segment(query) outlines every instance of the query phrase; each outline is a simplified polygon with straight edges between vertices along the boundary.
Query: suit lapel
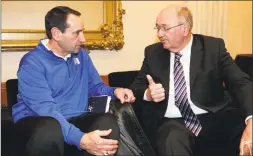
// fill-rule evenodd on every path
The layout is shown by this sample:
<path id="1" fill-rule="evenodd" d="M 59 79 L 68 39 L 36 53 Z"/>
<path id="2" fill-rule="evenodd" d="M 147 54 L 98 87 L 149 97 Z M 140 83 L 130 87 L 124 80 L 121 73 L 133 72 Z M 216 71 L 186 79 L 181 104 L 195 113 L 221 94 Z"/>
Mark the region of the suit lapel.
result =
<path id="1" fill-rule="evenodd" d="M 190 87 L 191 89 L 193 85 L 197 74 L 202 68 L 201 67 L 203 57 L 204 53 L 203 44 L 204 44 L 202 40 L 201 36 L 197 35 L 193 35 L 193 41 L 191 51 L 190 69 Z"/>

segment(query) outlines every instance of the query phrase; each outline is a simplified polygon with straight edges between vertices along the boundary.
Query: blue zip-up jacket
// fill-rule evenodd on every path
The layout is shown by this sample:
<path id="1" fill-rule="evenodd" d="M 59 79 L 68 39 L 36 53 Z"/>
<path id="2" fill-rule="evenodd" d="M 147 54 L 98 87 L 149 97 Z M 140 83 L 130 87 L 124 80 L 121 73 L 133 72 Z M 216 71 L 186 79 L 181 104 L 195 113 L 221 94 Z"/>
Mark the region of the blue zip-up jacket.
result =
<path id="1" fill-rule="evenodd" d="M 66 120 L 86 112 L 87 109 L 88 97 L 100 95 L 108 95 L 115 99 L 114 93 L 114 88 L 106 86 L 102 81 L 89 56 L 86 51 L 81 48 L 78 54 L 71 54 L 71 57 L 66 61 L 62 58 L 58 57 L 51 51 L 47 50 L 45 46 L 40 42 L 36 48 L 24 55 L 21 60 L 17 74 L 18 78 L 18 96 L 17 94 L 18 102 L 13 107 L 12 112 L 13 118 L 15 123 L 22 118 L 30 116 L 49 116 L 58 120 L 61 126 L 65 141 L 69 144 L 74 145 L 80 149 L 80 142 L 81 138 L 85 133 L 70 123 Z"/>

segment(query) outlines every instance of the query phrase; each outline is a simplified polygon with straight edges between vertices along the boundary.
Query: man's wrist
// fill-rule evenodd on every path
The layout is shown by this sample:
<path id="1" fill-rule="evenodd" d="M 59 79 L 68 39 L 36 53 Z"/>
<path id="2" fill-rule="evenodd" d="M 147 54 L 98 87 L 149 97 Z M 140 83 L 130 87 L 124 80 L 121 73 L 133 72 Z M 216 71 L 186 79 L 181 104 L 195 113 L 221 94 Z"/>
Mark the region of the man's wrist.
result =
<path id="1" fill-rule="evenodd" d="M 246 125 L 249 125 L 247 124 L 252 123 L 252 119 L 253 115 L 249 115 L 251 116 L 248 116 L 245 120 Z"/>
<path id="2" fill-rule="evenodd" d="M 153 100 L 149 98 L 151 97 L 147 95 L 150 94 L 147 92 L 150 92 L 148 88 L 147 88 L 144 93 L 143 99 L 146 101 L 151 101 Z"/>
<path id="3" fill-rule="evenodd" d="M 80 149 L 85 149 L 86 151 L 86 144 L 85 146 L 86 141 L 87 133 L 84 133 L 82 137 L 81 136 L 80 145 Z"/>
<path id="4" fill-rule="evenodd" d="M 117 88 L 114 88 L 113 93 L 114 96 L 116 96 L 115 92 Z"/>
<path id="5" fill-rule="evenodd" d="M 117 95 L 116 91 L 121 88 L 114 88 L 113 93 L 114 97 L 115 96 Z"/>

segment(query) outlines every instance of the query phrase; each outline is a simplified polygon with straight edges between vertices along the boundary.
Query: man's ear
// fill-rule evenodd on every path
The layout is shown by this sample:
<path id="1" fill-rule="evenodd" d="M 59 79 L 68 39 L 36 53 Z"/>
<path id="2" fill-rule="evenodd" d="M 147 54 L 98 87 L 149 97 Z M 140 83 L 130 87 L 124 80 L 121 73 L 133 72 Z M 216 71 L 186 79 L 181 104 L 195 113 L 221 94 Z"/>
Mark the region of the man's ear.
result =
<path id="1" fill-rule="evenodd" d="M 183 31 L 185 37 L 186 36 L 190 33 L 190 25 L 187 23 L 185 23 L 183 27 L 185 29 L 183 30 L 184 32 Z"/>
<path id="2" fill-rule="evenodd" d="M 61 37 L 62 33 L 58 28 L 54 27 L 51 29 L 52 37 L 53 39 L 57 41 L 59 41 Z"/>

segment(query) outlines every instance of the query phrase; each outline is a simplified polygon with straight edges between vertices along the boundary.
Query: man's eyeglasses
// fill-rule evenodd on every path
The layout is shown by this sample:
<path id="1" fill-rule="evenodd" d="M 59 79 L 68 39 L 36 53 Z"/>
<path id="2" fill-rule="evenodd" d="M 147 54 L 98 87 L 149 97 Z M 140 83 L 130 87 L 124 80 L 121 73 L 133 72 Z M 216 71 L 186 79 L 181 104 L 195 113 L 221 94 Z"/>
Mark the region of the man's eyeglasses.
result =
<path id="1" fill-rule="evenodd" d="M 180 23 L 182 24 L 179 24 L 175 26 L 170 27 L 166 26 L 158 26 L 158 25 L 153 28 L 158 31 L 157 32 L 161 31 L 160 30 L 164 32 L 167 32 L 171 29 L 182 25 L 185 23 Z"/>

